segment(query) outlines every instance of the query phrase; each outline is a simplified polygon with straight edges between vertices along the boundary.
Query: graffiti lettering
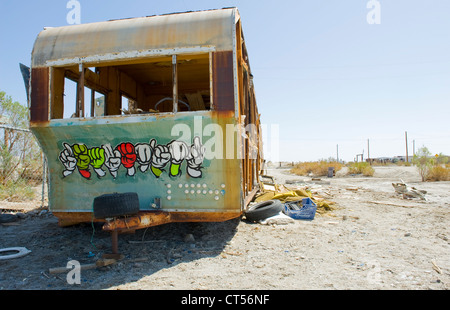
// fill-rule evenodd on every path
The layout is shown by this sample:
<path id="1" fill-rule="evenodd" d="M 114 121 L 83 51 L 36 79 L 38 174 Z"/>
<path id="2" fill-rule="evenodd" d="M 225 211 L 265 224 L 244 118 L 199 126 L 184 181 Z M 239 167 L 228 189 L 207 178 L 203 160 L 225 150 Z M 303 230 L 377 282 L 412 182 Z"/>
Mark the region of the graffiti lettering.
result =
<path id="1" fill-rule="evenodd" d="M 141 172 L 144 173 L 148 170 L 150 164 L 151 158 L 151 149 L 149 144 L 141 143 L 143 144 L 136 144 L 135 149 L 137 157 L 137 163 L 139 164 Z"/>
<path id="2" fill-rule="evenodd" d="M 181 174 L 180 166 L 183 161 L 185 160 L 188 155 L 189 149 L 188 151 L 188 146 L 183 142 L 178 141 L 174 141 L 169 144 L 169 152 L 171 156 L 170 176 L 180 176 Z"/>
<path id="3" fill-rule="evenodd" d="M 107 167 L 114 179 L 117 177 L 117 171 L 119 170 L 121 163 L 121 156 L 120 152 L 116 150 L 114 151 L 110 144 L 108 144 L 101 147 L 105 150 L 105 161 L 104 165 Z"/>
<path id="4" fill-rule="evenodd" d="M 190 152 L 187 158 L 187 172 L 191 177 L 196 178 L 201 178 L 202 176 L 201 166 L 204 160 L 205 155 L 206 151 L 206 148 L 202 145 L 199 137 L 195 137 L 194 139 L 194 143 L 191 147 Z"/>
<path id="5" fill-rule="evenodd" d="M 189 176 L 195 178 L 201 178 L 204 159 L 206 151 L 201 141 L 200 137 L 195 137 L 192 146 L 177 140 L 172 141 L 166 145 L 162 145 L 158 144 L 156 139 L 152 139 L 149 144 L 145 143 L 140 143 L 135 145 L 129 142 L 125 142 L 121 143 L 114 148 L 110 144 L 89 148 L 84 144 L 75 144 L 63 143 L 63 149 L 59 155 L 59 159 L 64 168 L 62 173 L 64 178 L 70 176 L 77 169 L 82 177 L 88 180 L 91 179 L 90 167 L 92 167 L 98 178 L 102 178 L 106 176 L 106 172 L 101 168 L 105 167 L 110 173 L 113 178 L 117 178 L 120 167 L 124 167 L 127 171 L 126 175 L 132 177 L 136 175 L 136 164 L 142 173 L 146 173 L 149 169 L 157 179 L 165 172 L 166 165 L 170 165 L 168 173 L 170 177 L 178 177 L 182 175 L 182 163 L 186 160 L 186 171 Z"/>
<path id="6" fill-rule="evenodd" d="M 137 157 L 137 156 L 135 152 L 135 147 L 133 144 L 129 143 L 123 143 L 117 146 L 117 148 L 121 155 L 121 162 L 123 166 L 127 169 L 127 175 L 130 176 L 134 176 L 135 174 L 135 169 L 134 165 L 136 161 Z"/>

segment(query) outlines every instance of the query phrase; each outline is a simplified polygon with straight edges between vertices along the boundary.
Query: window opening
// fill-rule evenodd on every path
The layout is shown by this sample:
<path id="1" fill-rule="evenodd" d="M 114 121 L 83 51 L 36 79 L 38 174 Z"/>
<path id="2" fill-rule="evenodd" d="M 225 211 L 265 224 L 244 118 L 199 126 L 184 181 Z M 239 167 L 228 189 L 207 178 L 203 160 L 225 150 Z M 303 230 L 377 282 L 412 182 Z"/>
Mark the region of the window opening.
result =
<path id="1" fill-rule="evenodd" d="M 54 68 L 56 73 L 53 77 L 53 90 L 52 102 L 55 112 L 51 118 L 72 118 L 76 117 L 87 118 L 99 116 L 162 113 L 206 111 L 212 109 L 210 72 L 211 62 L 209 53 L 193 55 L 179 55 L 148 58 L 143 62 L 93 67 L 85 67 L 81 73 L 78 66 L 70 66 L 62 68 Z M 77 95 L 80 91 L 83 100 L 78 100 Z M 63 102 L 58 100 L 64 91 Z M 84 101 L 84 105 L 80 107 L 81 101 Z"/>
<path id="2" fill-rule="evenodd" d="M 134 100 L 130 98 L 125 95 L 122 95 L 121 98 L 121 115 L 128 115 L 135 114 L 139 114 L 143 112 L 143 110 L 138 108 L 137 106 L 137 102 Z"/>
<path id="3" fill-rule="evenodd" d="M 103 94 L 98 92 L 94 92 L 94 116 L 104 116 L 105 114 L 105 108 L 106 96 Z"/>
<path id="4" fill-rule="evenodd" d="M 77 83 L 68 78 L 64 78 L 64 95 L 63 99 L 64 109 L 64 117 L 65 119 L 70 118 L 74 118 L 76 117 L 76 113 Z"/>
<path id="5" fill-rule="evenodd" d="M 196 55 L 182 56 L 178 57 L 177 65 L 178 81 L 178 100 L 186 102 L 189 106 L 189 111 L 194 111 L 211 110 L 210 77 L 210 63 L 209 54 L 205 54 L 203 55 Z M 182 104 L 179 104 L 179 109 L 183 110 Z"/>

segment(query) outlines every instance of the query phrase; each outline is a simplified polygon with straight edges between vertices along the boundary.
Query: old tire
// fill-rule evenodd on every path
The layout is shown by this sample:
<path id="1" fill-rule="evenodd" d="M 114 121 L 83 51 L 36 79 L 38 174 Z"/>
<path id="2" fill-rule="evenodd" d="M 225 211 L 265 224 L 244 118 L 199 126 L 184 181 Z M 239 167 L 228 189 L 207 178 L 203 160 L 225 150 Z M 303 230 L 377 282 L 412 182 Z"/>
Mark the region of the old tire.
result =
<path id="1" fill-rule="evenodd" d="M 95 198 L 93 207 L 94 211 L 94 217 L 98 219 L 112 218 L 117 217 L 137 214 L 139 211 L 139 199 L 137 193 L 122 193 L 120 194 L 116 193 L 114 194 L 108 194 Z"/>
<path id="2" fill-rule="evenodd" d="M 277 200 L 271 200 L 263 202 L 262 202 L 250 207 L 245 213 L 247 220 L 255 222 L 274 216 L 278 214 L 282 211 L 283 207 L 281 201 Z"/>

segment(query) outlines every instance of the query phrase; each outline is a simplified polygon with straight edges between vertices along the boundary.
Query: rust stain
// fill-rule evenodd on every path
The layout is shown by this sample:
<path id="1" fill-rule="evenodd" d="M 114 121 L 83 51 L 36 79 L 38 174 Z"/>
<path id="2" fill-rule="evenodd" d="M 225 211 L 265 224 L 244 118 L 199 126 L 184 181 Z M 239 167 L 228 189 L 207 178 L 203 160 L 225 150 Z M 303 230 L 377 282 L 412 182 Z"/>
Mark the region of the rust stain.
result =
<path id="1" fill-rule="evenodd" d="M 144 17 L 96 23 L 76 25 L 46 29 L 40 33 L 35 43 L 32 63 L 32 67 L 45 66 L 47 61 L 52 61 L 70 58 L 77 58 L 110 53 L 111 54 L 131 51 L 141 51 L 206 46 L 215 46 L 217 50 L 226 50 L 232 48 L 232 26 L 235 22 L 235 17 L 238 13 L 236 8 L 195 12 L 188 12 L 181 14 L 170 14 L 163 16 Z"/>
<path id="2" fill-rule="evenodd" d="M 58 212 L 52 213 L 58 218 L 60 227 L 66 227 L 75 225 L 80 223 L 91 222 L 96 222 L 105 223 L 102 230 L 109 231 L 121 231 L 119 232 L 131 231 L 170 223 L 185 222 L 222 222 L 237 218 L 242 214 L 238 212 L 173 212 L 149 211 L 147 212 L 140 212 L 137 216 L 116 218 L 111 221 L 106 221 L 102 219 L 94 219 L 92 213 L 88 212 L 72 212 Z"/>
<path id="3" fill-rule="evenodd" d="M 242 214 L 238 212 L 180 212 L 172 213 L 171 216 L 172 222 L 222 222 L 237 218 Z"/>
<path id="4" fill-rule="evenodd" d="M 107 223 L 103 226 L 103 230 L 108 231 L 118 231 L 122 232 L 136 230 L 171 223 L 182 222 L 224 222 L 239 217 L 242 213 L 234 212 L 163 212 L 159 211 L 157 212 L 140 212 L 139 215 L 132 217 L 117 218 Z"/>
<path id="5" fill-rule="evenodd" d="M 58 225 L 61 227 L 67 227 L 75 225 L 82 223 L 86 223 L 94 221 L 95 222 L 105 222 L 105 220 L 94 219 L 92 213 L 88 212 L 53 212 L 53 214 L 58 220 Z"/>
<path id="6" fill-rule="evenodd" d="M 213 91 L 214 89 L 213 99 L 215 110 L 220 111 L 234 111 L 235 108 L 234 95 L 233 62 L 233 51 L 226 51 L 224 52 L 216 52 L 212 53 L 212 61 L 213 83 Z"/>
<path id="7" fill-rule="evenodd" d="M 30 122 L 35 123 L 44 122 L 48 122 L 48 117 L 49 109 L 48 105 L 49 99 L 49 68 L 33 68 L 31 72 L 31 93 L 30 116 Z"/>
<path id="8" fill-rule="evenodd" d="M 107 221 L 103 227 L 103 230 L 108 231 L 127 231 L 140 229 L 150 227 L 166 224 L 171 222 L 171 214 L 166 212 L 142 212 L 135 216 L 130 217 L 116 218 L 111 221 Z"/>

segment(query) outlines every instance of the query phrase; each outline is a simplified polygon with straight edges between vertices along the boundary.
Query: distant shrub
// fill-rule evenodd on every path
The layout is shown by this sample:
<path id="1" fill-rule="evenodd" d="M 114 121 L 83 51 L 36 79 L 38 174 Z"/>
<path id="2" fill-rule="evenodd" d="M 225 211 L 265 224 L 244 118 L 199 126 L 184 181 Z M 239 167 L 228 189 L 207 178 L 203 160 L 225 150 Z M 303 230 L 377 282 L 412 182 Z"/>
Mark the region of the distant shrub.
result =
<path id="1" fill-rule="evenodd" d="M 342 169 L 343 164 L 337 162 L 333 162 L 322 160 L 323 161 L 311 162 L 303 162 L 295 164 L 293 168 L 289 171 L 292 173 L 297 175 L 306 176 L 310 175 L 319 176 L 328 176 L 328 167 L 333 167 L 336 172 Z"/>
<path id="2" fill-rule="evenodd" d="M 373 176 L 375 171 L 374 169 L 369 163 L 365 162 L 354 162 L 356 163 L 352 163 L 349 165 L 347 174 L 361 174 L 365 176 Z"/>
<path id="3" fill-rule="evenodd" d="M 31 200 L 35 197 L 35 193 L 32 187 L 27 184 L 25 180 L 21 179 L 15 182 L 9 181 L 5 184 L 0 183 L 0 199 L 5 200 L 11 202 L 20 202 L 25 200 Z"/>
<path id="4" fill-rule="evenodd" d="M 436 165 L 431 168 L 428 172 L 426 180 L 430 181 L 450 181 L 450 167 L 445 166 L 441 165 Z"/>
<path id="5" fill-rule="evenodd" d="M 448 157 L 441 153 L 434 156 L 431 155 L 433 154 L 424 146 L 420 148 L 413 158 L 413 163 L 418 169 L 422 179 L 422 181 L 450 181 L 450 166 Z"/>

